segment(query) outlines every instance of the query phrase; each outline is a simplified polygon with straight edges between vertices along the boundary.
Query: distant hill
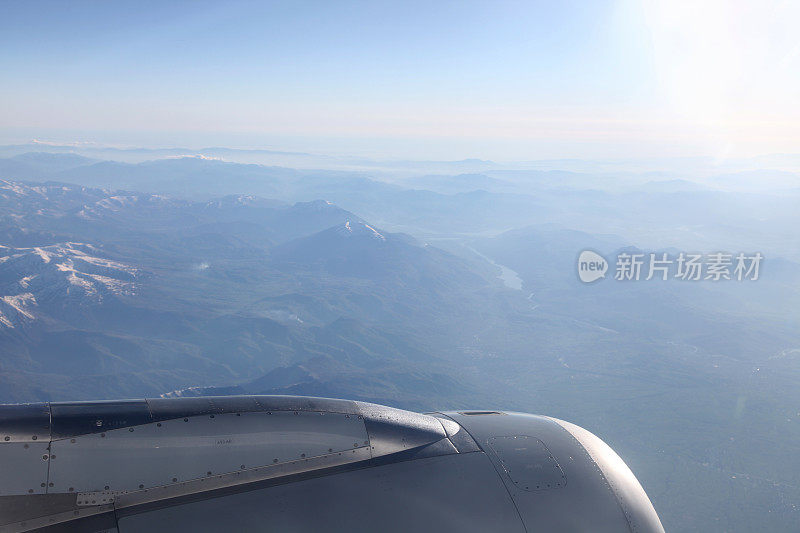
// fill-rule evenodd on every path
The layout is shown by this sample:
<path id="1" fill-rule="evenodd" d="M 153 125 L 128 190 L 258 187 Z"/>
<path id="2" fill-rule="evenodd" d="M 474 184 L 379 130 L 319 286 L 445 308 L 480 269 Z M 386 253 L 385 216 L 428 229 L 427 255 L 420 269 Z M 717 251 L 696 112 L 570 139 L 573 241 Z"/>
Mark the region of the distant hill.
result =
<path id="1" fill-rule="evenodd" d="M 323 357 L 343 365 L 325 383 L 345 381 L 354 384 L 378 364 L 393 375 L 422 375 L 442 358 L 431 353 L 425 342 L 410 340 L 398 332 L 439 321 L 438 304 L 465 298 L 465 291 L 491 287 L 491 283 L 454 256 L 416 242 L 413 238 L 384 232 L 331 203 L 323 200 L 290 204 L 251 196 L 228 196 L 204 202 L 193 202 L 165 196 L 49 183 L 27 183 L 0 180 L 0 235 L 8 236 L 0 248 L 0 347 L 4 354 L 0 371 L 3 400 L 106 397 L 157 394 L 180 387 L 244 382 L 288 365 L 309 365 Z M 402 394 L 388 381 L 370 386 L 376 398 L 400 398 Z M 407 382 L 421 396 L 430 382 L 420 378 Z M 408 308 L 417 308 L 416 320 L 402 319 Z"/>
<path id="2" fill-rule="evenodd" d="M 95 163 L 95 160 L 72 153 L 61 153 L 32 152 L 22 154 L 6 159 L 0 159 L 0 176 L 5 178 L 31 180 L 48 179 L 55 174 Z"/>

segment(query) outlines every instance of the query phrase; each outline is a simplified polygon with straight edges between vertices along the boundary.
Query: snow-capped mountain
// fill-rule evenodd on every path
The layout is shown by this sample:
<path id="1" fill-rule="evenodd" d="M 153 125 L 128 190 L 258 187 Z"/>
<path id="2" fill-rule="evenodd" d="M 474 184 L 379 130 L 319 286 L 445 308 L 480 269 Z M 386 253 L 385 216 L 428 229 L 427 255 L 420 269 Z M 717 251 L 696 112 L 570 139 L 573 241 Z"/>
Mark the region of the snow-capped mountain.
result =
<path id="1" fill-rule="evenodd" d="M 379 364 L 394 375 L 417 375 L 412 359 L 430 361 L 429 351 L 402 340 L 392 329 L 435 327 L 440 307 L 463 296 L 465 286 L 474 293 L 486 286 L 486 280 L 473 274 L 460 259 L 403 235 L 386 232 L 324 199 L 290 204 L 249 195 L 233 195 L 213 200 L 191 201 L 161 195 L 90 188 L 66 184 L 0 181 L 0 390 L 9 399 L 159 394 L 168 390 L 255 379 L 285 365 L 299 364 L 322 354 L 347 363 L 332 379 L 358 383 L 362 364 Z M 466 310 L 478 306 L 461 302 L 458 307 Z"/>
<path id="2" fill-rule="evenodd" d="M 27 248 L 18 248 L 0 245 L 0 297 L 4 303 L 0 307 L 0 327 L 11 327 L 40 318 L 40 306 L 84 306 L 103 303 L 106 298 L 135 295 L 140 270 L 130 265 L 103 257 L 102 251 L 90 244 L 67 242 L 62 244 Z"/>

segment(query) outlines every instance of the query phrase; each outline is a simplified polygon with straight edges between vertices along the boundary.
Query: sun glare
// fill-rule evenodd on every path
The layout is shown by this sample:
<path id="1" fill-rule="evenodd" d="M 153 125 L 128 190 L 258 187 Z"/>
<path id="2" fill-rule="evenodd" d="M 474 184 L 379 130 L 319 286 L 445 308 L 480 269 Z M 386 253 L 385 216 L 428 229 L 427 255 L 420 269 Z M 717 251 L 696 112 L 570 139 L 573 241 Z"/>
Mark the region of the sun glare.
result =
<path id="1" fill-rule="evenodd" d="M 660 96 L 678 119 L 692 124 L 709 135 L 720 147 L 735 144 L 754 146 L 763 142 L 794 144 L 800 136 L 800 129 L 797 125 L 800 112 L 792 103 L 800 88 L 800 40 L 795 27 L 800 17 L 800 4 L 795 2 L 766 2 L 760 3 L 716 0 L 700 2 L 665 0 L 646 3 L 645 17 L 652 41 L 652 54 Z"/>

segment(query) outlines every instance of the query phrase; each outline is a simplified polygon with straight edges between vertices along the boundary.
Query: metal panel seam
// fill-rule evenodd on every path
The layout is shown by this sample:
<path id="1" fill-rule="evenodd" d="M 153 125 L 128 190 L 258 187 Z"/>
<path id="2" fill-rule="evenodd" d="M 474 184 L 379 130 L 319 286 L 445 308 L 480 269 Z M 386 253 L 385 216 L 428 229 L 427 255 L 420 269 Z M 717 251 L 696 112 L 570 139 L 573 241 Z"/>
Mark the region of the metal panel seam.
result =
<path id="1" fill-rule="evenodd" d="M 447 430 L 444 426 L 441 421 L 438 417 L 432 417 L 434 418 L 438 421 L 443 430 L 445 435 L 445 439 L 447 439 L 456 451 L 456 455 L 461 453 L 458 449 L 458 448 L 455 444 L 450 438 L 448 434 Z"/>
<path id="2" fill-rule="evenodd" d="M 499 472 L 494 462 L 488 456 L 488 455 L 478 439 L 463 425 L 459 424 L 462 429 L 467 432 L 487 458 L 500 478 L 501 483 L 504 488 L 505 489 L 512 504 L 526 533 L 528 533 L 528 529 L 516 502 L 503 478 L 503 473 Z M 459 423 L 451 417 L 443 413 L 439 413 L 457 423 Z"/>
<path id="3" fill-rule="evenodd" d="M 569 430 L 558 423 L 558 421 L 550 417 L 544 417 L 558 426 L 562 430 L 568 434 L 571 439 L 575 441 L 579 448 L 583 453 L 595 467 L 597 471 L 600 475 L 605 485 L 612 495 L 619 506 L 626 520 L 626 522 L 631 533 L 636 533 L 636 529 L 631 520 L 630 513 L 625 505 L 618 496 L 616 492 L 608 480 L 600 467 L 585 447 L 580 442 Z"/>
<path id="4" fill-rule="evenodd" d="M 47 494 L 49 493 L 50 483 L 50 468 L 52 451 L 53 433 L 53 417 L 52 410 L 50 402 L 46 402 L 48 413 L 48 433 L 49 431 L 48 439 L 48 444 L 47 451 L 48 449 L 47 469 L 45 483 L 45 489 L 44 493 Z"/>

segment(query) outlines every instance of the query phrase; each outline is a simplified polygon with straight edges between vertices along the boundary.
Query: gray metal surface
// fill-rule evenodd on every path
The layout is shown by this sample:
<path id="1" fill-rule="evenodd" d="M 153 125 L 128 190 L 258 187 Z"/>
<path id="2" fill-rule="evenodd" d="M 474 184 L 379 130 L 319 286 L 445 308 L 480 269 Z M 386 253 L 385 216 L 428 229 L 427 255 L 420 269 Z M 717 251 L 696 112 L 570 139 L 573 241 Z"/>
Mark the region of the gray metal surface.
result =
<path id="1" fill-rule="evenodd" d="M 81 402 L 0 406 L 0 533 L 31 531 L 115 531 L 117 517 L 122 531 L 200 531 L 261 530 L 296 531 L 407 531 L 411 530 L 508 531 L 532 531 L 664 532 L 645 491 L 621 459 L 597 437 L 575 425 L 546 417 L 493 411 L 420 414 L 363 402 L 287 396 L 229 397 Z"/>
<path id="2" fill-rule="evenodd" d="M 148 423 L 152 420 L 146 400 L 116 400 L 112 401 L 70 402 L 50 403 L 52 432 L 51 438 L 56 439 L 92 433 L 104 432 L 116 429 Z"/>
<path id="3" fill-rule="evenodd" d="M 34 403 L 32 404 L 22 404 L 0 405 L 0 442 L 32 442 L 50 439 L 50 414 L 49 403 Z"/>
<path id="4" fill-rule="evenodd" d="M 204 494 L 204 498 L 210 497 L 217 491 L 234 487 L 243 487 L 243 490 L 248 490 L 248 484 L 290 477 L 295 475 L 320 471 L 320 475 L 325 475 L 325 470 L 347 465 L 362 464 L 366 467 L 370 457 L 368 448 L 363 447 L 355 449 L 272 465 L 173 484 L 116 495 L 114 500 L 115 508 L 119 510 L 167 500 L 183 498 L 190 496 Z"/>
<path id="5" fill-rule="evenodd" d="M 255 483 L 271 480 L 279 480 L 309 472 L 323 471 L 347 465 L 368 463 L 370 456 L 367 446 L 347 451 L 336 452 L 322 456 L 298 460 L 166 485 L 122 493 L 107 491 L 46 495 L 53 500 L 38 503 L 43 509 L 27 509 L 21 512 L 19 507 L 10 509 L 15 512 L 4 522 L 0 521 L 0 533 L 18 533 L 34 530 L 41 527 L 61 524 L 71 527 L 72 520 L 103 514 L 110 511 L 123 512 L 130 507 L 134 509 L 154 503 L 161 505 L 187 498 L 213 498 L 218 493 L 227 489 L 240 487 L 244 492 Z M 94 531 L 90 529 L 69 529 L 73 531 Z M 72 500 L 64 503 L 64 497 L 70 496 Z M 2 498 L 0 498 L 0 511 L 2 508 Z"/>
<path id="6" fill-rule="evenodd" d="M 210 532 L 233 531 L 268 531 L 300 533 L 311 532 L 425 532 L 440 531 L 525 533 L 523 525 L 503 485 L 486 456 L 480 452 L 435 457 L 368 468 L 251 491 L 128 515 L 120 515 L 118 525 L 120 533 L 142 533 L 174 531 Z"/>
<path id="7" fill-rule="evenodd" d="M 441 422 L 436 417 L 364 402 L 356 402 L 369 434 L 374 455 L 386 455 L 431 444 L 447 437 L 445 430 Z"/>
<path id="8" fill-rule="evenodd" d="M 285 412 L 256 412 L 237 414 L 201 415 L 57 440 L 51 445 L 53 458 L 50 465 L 50 492 L 131 491 L 287 461 L 369 446 L 368 438 L 363 421 L 354 415 L 301 411 Z"/>
<path id="9" fill-rule="evenodd" d="M 560 466 L 545 445 L 537 438 L 526 436 L 505 436 L 488 438 L 489 447 L 499 460 L 505 472 L 518 488 L 528 491 L 553 490 L 565 487 L 567 480 Z"/>
<path id="10" fill-rule="evenodd" d="M 630 531 L 640 533 L 651 532 L 658 533 L 663 532 L 660 522 L 648 520 L 634 519 L 630 516 L 631 509 L 625 509 L 605 474 L 581 443 L 564 427 L 547 417 L 508 412 L 505 416 L 491 415 L 464 415 L 460 413 L 445 413 L 464 427 L 484 449 L 488 449 L 492 438 L 503 436 L 526 435 L 538 439 L 545 444 L 563 471 L 566 478 L 566 485 L 556 490 L 530 491 L 518 486 L 505 470 L 499 458 L 494 454 L 488 454 L 510 493 L 526 525 L 536 531 L 574 531 L 611 532 Z M 531 462 L 537 461 L 535 454 Z"/>
<path id="11" fill-rule="evenodd" d="M 8 531 L 4 526 L 16 523 L 25 523 L 30 520 L 45 516 L 71 511 L 75 508 L 75 495 L 68 494 L 54 495 L 33 495 L 6 496 L 0 498 L 0 532 Z"/>
<path id="12" fill-rule="evenodd" d="M 620 457 L 604 442 L 595 435 L 584 429 L 571 423 L 556 419 L 552 419 L 572 434 L 586 450 L 600 469 L 617 497 L 631 525 L 632 531 L 663 531 L 663 527 L 651 502 L 638 480 Z"/>
<path id="13" fill-rule="evenodd" d="M 114 520 L 113 505 L 104 505 L 87 508 L 69 510 L 32 518 L 22 521 L 0 526 L 0 533 L 22 533 L 35 530 L 39 533 L 54 532 L 64 533 L 68 532 L 95 533 L 112 530 Z M 84 520 L 92 517 L 105 516 L 100 528 L 88 527 Z"/>
<path id="14" fill-rule="evenodd" d="M 447 434 L 448 439 L 453 445 L 459 453 L 467 453 L 479 451 L 481 450 L 473 438 L 464 428 L 442 413 L 432 413 L 430 414 L 440 420 Z"/>
<path id="15" fill-rule="evenodd" d="M 280 396 L 253 395 L 249 396 L 223 396 L 188 398 L 155 398 L 146 400 L 154 421 L 159 421 L 206 414 L 257 412 L 296 411 L 307 412 L 311 411 L 322 412 L 334 412 L 355 415 L 359 414 L 355 401 L 337 399 L 295 396 Z"/>
<path id="16" fill-rule="evenodd" d="M 48 479 L 48 465 L 49 461 L 48 440 L 38 441 L 28 442 L 6 442 L 0 443 L 0 496 L 7 495 L 41 494 L 46 492 Z"/>
<path id="17" fill-rule="evenodd" d="M 354 415 L 360 414 L 358 406 L 353 401 L 336 399 L 290 396 L 254 396 L 243 396 L 184 398 L 170 398 L 69 402 L 62 402 L 0 405 L 0 442 L 30 441 L 48 439 L 57 439 L 101 432 L 179 418 L 215 414 L 255 412 L 300 411 L 332 412 Z"/>

